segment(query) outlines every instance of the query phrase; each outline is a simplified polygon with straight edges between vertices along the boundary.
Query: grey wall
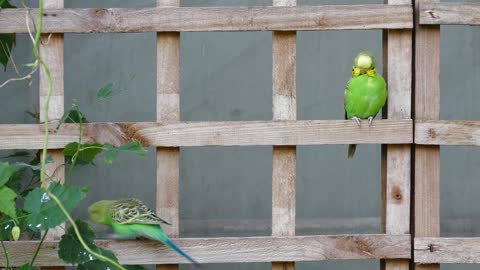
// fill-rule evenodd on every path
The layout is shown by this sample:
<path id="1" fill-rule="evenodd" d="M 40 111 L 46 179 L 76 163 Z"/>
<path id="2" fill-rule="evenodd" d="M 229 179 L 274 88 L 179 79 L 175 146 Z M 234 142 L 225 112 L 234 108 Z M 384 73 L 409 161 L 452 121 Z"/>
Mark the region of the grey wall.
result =
<path id="1" fill-rule="evenodd" d="M 269 235 L 271 231 L 271 147 L 199 147 L 181 149 L 181 235 L 193 237 L 204 236 L 238 236 Z M 181 120 L 271 120 L 271 59 L 272 36 L 269 32 L 248 33 L 181 33 Z M 90 121 L 155 121 L 155 41 L 155 33 L 139 34 L 65 34 L 65 84 L 66 108 L 75 99 Z M 379 232 L 380 200 L 380 147 L 375 145 L 359 146 L 355 160 L 346 160 L 346 145 L 332 146 L 298 146 L 297 214 L 298 234 L 367 233 Z M 343 119 L 343 91 L 350 74 L 352 60 L 358 50 L 369 49 L 381 58 L 381 31 L 328 31 L 324 32 L 298 32 L 297 65 L 298 119 Z M 462 26 L 442 27 L 441 118 L 479 120 L 480 52 L 480 28 Z M 478 236 L 480 231 L 480 210 L 476 201 L 480 188 L 479 174 L 480 160 L 479 149 L 471 147 L 442 147 L 441 173 L 442 179 L 442 234 L 446 236 Z M 96 167 L 81 167 L 74 173 L 73 182 L 94 187 L 87 198 L 75 212 L 76 216 L 86 218 L 86 205 L 101 198 L 140 197 L 153 207 L 155 199 L 155 151 L 151 149 L 146 159 L 122 155 L 113 165 L 105 165 L 99 159 Z M 0 90 L 1 123 L 33 123 L 23 110 L 38 110 L 38 87 L 35 79 L 31 87 L 25 82 L 14 83 Z M 154 6 L 156 1 L 85 0 L 81 1 L 68 0 L 65 7 L 141 7 Z M 378 261 L 298 263 L 298 269 L 378 269 Z M 272 1 L 234 0 L 183 0 L 183 6 L 270 5 Z M 25 35 L 19 35 L 14 59 L 19 67 L 31 60 L 31 48 Z M 98 89 L 111 81 L 121 93 L 108 102 L 99 102 L 94 98 Z M 270 269 L 270 263 L 237 265 L 209 265 L 205 269 Z M 298 0 L 299 5 L 350 4 L 357 1 L 330 1 Z M 467 266 L 452 265 L 443 269 L 475 269 Z M 6 73 L 0 72 L 1 82 L 14 74 L 10 71 Z M 360 3 L 383 3 L 383 0 L 371 1 L 364 0 Z M 236 228 L 224 224 L 237 223 Z"/>

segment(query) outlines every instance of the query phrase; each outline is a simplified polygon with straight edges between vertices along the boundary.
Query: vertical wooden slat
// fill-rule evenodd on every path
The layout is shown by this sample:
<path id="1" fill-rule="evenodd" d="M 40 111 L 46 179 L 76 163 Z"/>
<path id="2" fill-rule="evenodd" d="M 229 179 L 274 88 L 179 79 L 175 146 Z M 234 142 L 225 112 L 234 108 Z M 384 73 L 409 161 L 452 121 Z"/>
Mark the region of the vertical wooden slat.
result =
<path id="1" fill-rule="evenodd" d="M 283 147 L 273 147 L 272 197 L 272 235 L 277 236 L 288 236 L 295 235 L 296 173 L 296 146 L 285 146 Z M 273 32 L 273 81 L 273 120 L 296 120 L 296 32 Z M 272 262 L 272 269 L 293 270 L 295 266 L 294 262 Z M 273 6 L 296 6 L 296 0 L 273 0 Z"/>
<path id="2" fill-rule="evenodd" d="M 39 83 L 40 121 L 44 122 L 46 118 L 54 122 L 62 117 L 64 112 L 64 43 L 63 34 L 43 34 L 41 37 L 42 41 L 40 48 L 40 55 L 49 67 L 52 77 L 52 91 L 49 106 L 48 117 L 44 112 L 44 107 L 47 94 L 47 77 L 42 68 L 40 68 Z M 63 182 L 65 176 L 64 157 L 61 150 L 51 150 L 47 153 L 52 156 L 54 162 L 47 165 L 46 172 L 48 181 L 58 181 Z M 50 230 L 45 240 L 59 240 L 64 231 L 65 223 L 55 228 Z M 44 9 L 58 8 L 64 8 L 64 0 L 44 0 Z M 59 270 L 65 268 L 60 266 L 58 267 L 44 267 L 41 269 L 52 270 Z"/>
<path id="3" fill-rule="evenodd" d="M 180 120 L 180 76 L 179 72 L 180 68 L 180 33 L 157 33 L 157 121 L 168 122 L 175 122 Z M 164 229 L 169 236 L 178 238 L 179 232 L 179 159 L 180 153 L 179 148 L 170 148 L 158 147 L 157 152 L 157 214 L 172 224 L 171 226 L 164 226 Z M 180 6 L 180 0 L 157 0 L 157 6 L 168 7 L 176 7 Z M 179 269 L 179 265 L 157 265 L 156 270 L 174 270 Z"/>
<path id="4" fill-rule="evenodd" d="M 410 145 L 387 145 L 382 152 L 382 198 L 382 229 L 385 234 L 408 234 L 410 230 L 410 202 L 411 160 Z M 412 30 L 386 30 L 384 40 L 384 71 L 388 86 L 388 94 L 387 115 L 389 119 L 402 119 L 411 118 L 412 56 Z M 385 260 L 381 265 L 381 269 L 392 270 L 409 270 L 409 261 L 396 259 L 394 260 Z M 386 0 L 385 3 L 393 5 L 398 4 L 409 4 L 410 0 Z"/>
<path id="5" fill-rule="evenodd" d="M 438 2 L 440 0 L 415 0 L 415 116 L 415 120 L 438 120 L 440 115 L 440 26 L 433 26 L 419 25 L 419 6 L 422 4 Z M 414 237 L 440 237 L 440 146 L 435 146 L 415 145 L 415 180 Z M 418 270 L 437 270 L 441 268 L 438 264 L 423 264 L 414 266 Z"/>

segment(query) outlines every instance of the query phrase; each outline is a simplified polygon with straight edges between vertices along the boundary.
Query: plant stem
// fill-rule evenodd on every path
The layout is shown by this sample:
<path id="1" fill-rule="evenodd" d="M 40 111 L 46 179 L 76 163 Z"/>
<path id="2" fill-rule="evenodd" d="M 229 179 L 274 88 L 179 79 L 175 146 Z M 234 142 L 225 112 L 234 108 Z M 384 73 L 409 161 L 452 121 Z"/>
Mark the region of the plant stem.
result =
<path id="1" fill-rule="evenodd" d="M 0 242 L 1 244 L 5 255 L 6 261 L 6 268 L 4 269 L 8 270 L 10 268 L 9 265 L 9 258 L 8 253 L 4 244 L 3 240 L 1 241 Z"/>
<path id="2" fill-rule="evenodd" d="M 89 253 L 98 258 L 113 265 L 120 270 L 126 270 L 124 267 L 107 257 L 92 251 L 84 241 L 74 221 L 67 210 L 65 208 L 62 203 L 48 188 L 45 177 L 47 149 L 48 144 L 49 132 L 48 128 L 49 126 L 49 119 L 48 115 L 49 111 L 49 105 L 52 89 L 52 77 L 49 68 L 39 54 L 39 48 L 43 18 L 43 0 L 39 0 L 39 12 L 37 30 L 35 37 L 34 50 L 34 55 L 43 68 L 47 77 L 47 94 L 44 107 L 44 113 L 45 117 L 44 126 L 45 133 L 44 142 L 41 158 L 41 171 L 40 178 L 42 187 L 45 191 L 56 203 L 65 215 L 73 227 L 78 239 L 82 245 Z"/>
<path id="3" fill-rule="evenodd" d="M 34 262 L 35 261 L 37 257 L 41 247 L 47 235 L 49 230 L 47 230 L 49 229 L 45 230 L 44 234 L 41 239 L 39 244 L 31 261 L 30 266 L 34 267 L 33 266 Z"/>
<path id="4" fill-rule="evenodd" d="M 81 235 L 75 222 L 58 198 L 53 194 L 49 194 L 50 197 L 56 202 L 71 224 L 76 234 L 78 239 L 82 245 L 89 253 L 98 258 L 113 265 L 117 268 L 121 270 L 126 270 L 125 268 L 113 260 L 94 251 L 90 249 L 81 236 Z"/>

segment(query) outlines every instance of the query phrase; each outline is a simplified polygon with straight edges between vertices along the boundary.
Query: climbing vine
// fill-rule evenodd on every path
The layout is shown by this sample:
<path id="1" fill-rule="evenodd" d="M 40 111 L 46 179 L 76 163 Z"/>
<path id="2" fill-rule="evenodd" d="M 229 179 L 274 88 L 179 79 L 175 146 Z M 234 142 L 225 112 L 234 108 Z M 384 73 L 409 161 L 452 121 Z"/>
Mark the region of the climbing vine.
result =
<path id="1" fill-rule="evenodd" d="M 86 116 L 81 111 L 78 105 L 74 102 L 71 109 L 58 121 L 57 130 L 65 123 L 75 124 L 79 126 L 79 133 L 78 140 L 65 145 L 63 152 L 65 163 L 58 166 L 66 166 L 67 172 L 64 183 L 55 178 L 55 174 L 46 170 L 46 165 L 54 161 L 48 153 L 49 128 L 50 122 L 46 117 L 44 124 L 44 134 L 43 149 L 36 152 L 24 151 L 19 151 L 7 156 L 1 157 L 0 166 L 0 252 L 5 259 L 5 269 L 35 270 L 35 261 L 49 230 L 56 227 L 65 222 L 69 225 L 59 243 L 58 256 L 68 264 L 78 265 L 78 269 L 109 269 L 113 267 L 119 269 L 144 269 L 140 266 L 121 266 L 116 257 L 111 251 L 99 247 L 95 245 L 96 235 L 88 223 L 81 220 L 73 220 L 70 213 L 88 193 L 88 188 L 71 185 L 72 172 L 75 167 L 92 164 L 98 155 L 103 154 L 103 160 L 108 164 L 113 163 L 119 153 L 132 153 L 142 157 L 146 155 L 146 151 L 139 141 L 132 141 L 120 146 L 114 146 L 110 144 L 90 143 L 82 143 L 83 126 L 88 122 Z M 43 68 L 47 78 L 47 94 L 43 108 L 44 115 L 48 115 L 50 98 L 52 91 L 52 79 L 48 64 L 41 57 L 39 53 L 43 21 L 43 0 L 39 0 L 39 16 L 33 28 L 34 33 L 29 32 L 33 45 L 34 62 L 26 65 L 32 70 L 26 75 L 12 78 L 0 84 L 0 87 L 17 80 L 31 80 L 33 74 Z M 40 239 L 35 253 L 29 262 L 19 267 L 10 266 L 10 254 L 5 241 L 16 241 L 20 239 Z M 10 61 L 16 69 L 12 59 L 12 54 L 15 44 L 15 34 L 0 34 L 0 62 L 6 70 Z M 114 84 L 108 84 L 97 92 L 98 100 L 108 100 L 113 94 L 112 88 Z M 7 8 L 17 8 L 5 0 L 0 0 L 0 9 Z M 32 21 L 28 7 L 24 6 L 26 13 L 26 22 Z M 40 114 L 27 112 L 38 120 Z"/>

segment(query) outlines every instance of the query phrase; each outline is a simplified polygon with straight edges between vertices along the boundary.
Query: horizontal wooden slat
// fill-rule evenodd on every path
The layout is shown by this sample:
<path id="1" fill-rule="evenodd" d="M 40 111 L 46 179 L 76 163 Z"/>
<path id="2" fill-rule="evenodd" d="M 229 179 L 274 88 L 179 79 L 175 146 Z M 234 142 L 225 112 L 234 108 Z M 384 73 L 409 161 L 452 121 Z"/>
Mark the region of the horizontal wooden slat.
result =
<path id="1" fill-rule="evenodd" d="M 174 240 L 183 250 L 201 263 L 267 262 L 274 261 L 312 261 L 316 260 L 353 259 L 410 258 L 410 235 L 322 235 L 320 236 L 261 237 L 225 238 L 186 238 Z M 99 241 L 98 245 L 113 251 L 122 264 L 167 264 L 188 263 L 185 259 L 173 251 L 158 242 L 152 241 L 114 240 L 116 241 Z M 4 242 L 9 251 L 10 266 L 17 266 L 30 261 L 38 244 L 37 240 L 23 242 Z M 66 265 L 57 256 L 58 242 L 46 242 L 37 257 L 36 265 L 41 266 Z M 0 258 L 0 266 L 5 266 L 5 259 L 2 251 Z"/>
<path id="2" fill-rule="evenodd" d="M 480 146 L 480 121 L 420 121 L 415 123 L 415 144 L 436 145 L 459 145 Z"/>
<path id="3" fill-rule="evenodd" d="M 413 142 L 412 130 L 413 126 L 410 119 L 403 120 L 375 120 L 370 128 L 365 121 L 360 129 L 353 121 L 335 120 L 277 121 L 197 122 L 163 123 L 105 123 L 85 124 L 83 140 L 86 144 L 87 142 L 110 143 L 116 145 L 122 144 L 134 139 L 139 140 L 145 146 L 167 147 L 188 146 L 237 146 L 260 145 L 305 145 L 328 144 L 379 144 L 383 143 L 394 144 L 408 144 Z M 31 124 L 2 124 L 0 128 L 0 149 L 40 149 L 43 145 L 43 125 Z M 78 140 L 78 125 L 72 124 L 63 124 L 59 130 L 52 129 L 48 147 L 52 149 L 63 148 L 67 143 Z"/>
<path id="4" fill-rule="evenodd" d="M 422 237 L 414 239 L 414 256 L 416 264 L 417 263 L 480 263 L 480 238 L 443 238 Z"/>
<path id="5" fill-rule="evenodd" d="M 44 12 L 45 16 L 43 30 L 47 33 L 85 33 L 144 32 L 173 32 L 196 31 L 280 31 L 309 30 L 376 29 L 388 28 L 390 29 L 413 28 L 412 5 L 386 5 L 376 4 L 374 5 L 349 5 L 286 7 L 273 7 L 269 6 L 259 7 L 184 7 L 180 8 L 170 7 L 162 7 L 134 9 L 118 8 L 102 9 L 98 8 L 78 9 L 51 9 Z M 0 33 L 24 33 L 28 31 L 25 23 L 26 9 L 2 9 L 0 13 Z M 36 17 L 37 9 L 30 9 L 31 16 Z"/>
<path id="6" fill-rule="evenodd" d="M 480 25 L 480 3 L 431 3 L 427 4 L 421 5 L 420 10 L 420 24 L 428 24 L 432 25 L 445 24 L 468 25 Z"/>

